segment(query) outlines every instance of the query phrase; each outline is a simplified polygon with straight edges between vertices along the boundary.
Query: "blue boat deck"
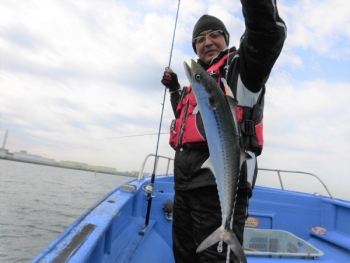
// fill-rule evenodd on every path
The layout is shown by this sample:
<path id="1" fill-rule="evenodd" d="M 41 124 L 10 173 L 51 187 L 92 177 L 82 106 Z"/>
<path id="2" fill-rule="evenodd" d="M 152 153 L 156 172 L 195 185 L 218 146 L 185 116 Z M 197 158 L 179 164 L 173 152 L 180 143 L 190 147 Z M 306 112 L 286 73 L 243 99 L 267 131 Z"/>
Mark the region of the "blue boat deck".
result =
<path id="1" fill-rule="evenodd" d="M 138 190 L 134 192 L 127 192 L 121 186 L 112 192 L 90 209 L 32 262 L 87 262 L 91 263 L 100 262 L 115 262 L 142 263 L 173 262 L 171 230 L 172 222 L 166 219 L 163 210 L 164 203 L 168 200 L 173 200 L 173 176 L 161 176 L 156 179 L 153 192 L 158 194 L 153 200 L 152 204 L 150 221 L 144 235 L 138 234 L 144 225 L 147 205 L 146 197 L 142 188 L 150 183 L 150 178 L 128 182 Z M 350 257 L 350 207 L 349 202 L 307 194 L 286 191 L 261 187 L 256 187 L 250 205 L 249 213 L 258 223 L 257 229 L 278 229 L 287 231 L 304 240 L 325 254 L 316 259 L 321 263 L 346 262 Z M 248 262 L 252 263 L 275 262 L 303 262 L 315 259 L 311 257 L 292 257 L 280 255 L 248 255 Z M 327 228 L 327 235 L 318 235 L 311 232 L 311 228 L 317 226 Z"/>

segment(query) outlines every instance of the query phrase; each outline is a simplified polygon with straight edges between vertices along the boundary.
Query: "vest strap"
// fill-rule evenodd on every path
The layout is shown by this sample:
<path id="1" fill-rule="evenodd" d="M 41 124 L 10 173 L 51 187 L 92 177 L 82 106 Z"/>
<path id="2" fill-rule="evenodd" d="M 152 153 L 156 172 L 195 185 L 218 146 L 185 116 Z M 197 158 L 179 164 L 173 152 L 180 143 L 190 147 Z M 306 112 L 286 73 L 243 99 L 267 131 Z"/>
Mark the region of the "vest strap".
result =
<path id="1" fill-rule="evenodd" d="M 243 120 L 243 122 L 241 124 L 241 131 L 245 134 L 250 136 L 255 135 L 255 125 L 253 121 L 251 120 Z"/>

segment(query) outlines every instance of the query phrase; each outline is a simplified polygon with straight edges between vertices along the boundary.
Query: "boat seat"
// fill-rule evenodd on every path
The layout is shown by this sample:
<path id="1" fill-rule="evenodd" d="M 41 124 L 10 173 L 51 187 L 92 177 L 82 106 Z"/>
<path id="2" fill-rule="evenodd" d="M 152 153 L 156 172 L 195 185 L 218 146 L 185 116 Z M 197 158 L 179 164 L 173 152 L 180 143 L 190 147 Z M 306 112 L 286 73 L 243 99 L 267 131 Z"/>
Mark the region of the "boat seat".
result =
<path id="1" fill-rule="evenodd" d="M 327 231 L 327 233 L 325 234 L 317 234 L 313 232 L 310 232 L 310 235 L 314 236 L 320 239 L 325 240 L 329 242 L 344 248 L 348 250 L 350 250 L 350 235 L 345 234 L 337 231 Z"/>

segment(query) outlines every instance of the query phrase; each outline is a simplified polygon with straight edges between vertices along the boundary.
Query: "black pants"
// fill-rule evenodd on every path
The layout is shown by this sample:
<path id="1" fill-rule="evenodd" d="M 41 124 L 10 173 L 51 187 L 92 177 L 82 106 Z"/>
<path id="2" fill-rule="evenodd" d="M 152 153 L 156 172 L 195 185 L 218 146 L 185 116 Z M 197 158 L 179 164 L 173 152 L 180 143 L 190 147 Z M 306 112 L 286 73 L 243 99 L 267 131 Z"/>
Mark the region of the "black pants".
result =
<path id="1" fill-rule="evenodd" d="M 175 191 L 174 204 L 173 227 L 173 250 L 176 263 L 215 263 L 226 262 L 227 252 L 227 246 L 225 243 L 223 252 L 219 253 L 217 250 L 217 244 L 210 247 L 199 253 L 195 252 L 200 243 L 221 225 L 221 209 L 216 185 L 212 185 L 183 191 L 179 190 Z M 248 201 L 251 194 L 251 189 L 239 188 L 237 195 L 234 216 L 233 231 L 242 245 L 243 241 L 243 234 L 245 221 L 247 217 L 247 213 Z M 238 262 L 235 258 L 231 250 L 230 262 Z"/>

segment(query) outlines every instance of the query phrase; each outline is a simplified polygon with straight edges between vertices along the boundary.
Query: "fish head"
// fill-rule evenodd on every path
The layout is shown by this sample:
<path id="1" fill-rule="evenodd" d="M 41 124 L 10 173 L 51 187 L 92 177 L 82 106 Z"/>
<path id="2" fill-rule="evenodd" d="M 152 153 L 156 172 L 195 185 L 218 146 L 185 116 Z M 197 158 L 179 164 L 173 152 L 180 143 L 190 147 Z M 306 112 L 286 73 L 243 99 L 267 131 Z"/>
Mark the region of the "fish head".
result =
<path id="1" fill-rule="evenodd" d="M 185 61 L 184 64 L 185 72 L 195 94 L 197 100 L 202 98 L 204 99 L 208 99 L 209 106 L 213 109 L 217 108 L 216 107 L 217 99 L 217 93 L 223 92 L 215 80 L 202 68 L 202 66 L 197 63 L 193 60 L 191 60 L 191 68 Z"/>

